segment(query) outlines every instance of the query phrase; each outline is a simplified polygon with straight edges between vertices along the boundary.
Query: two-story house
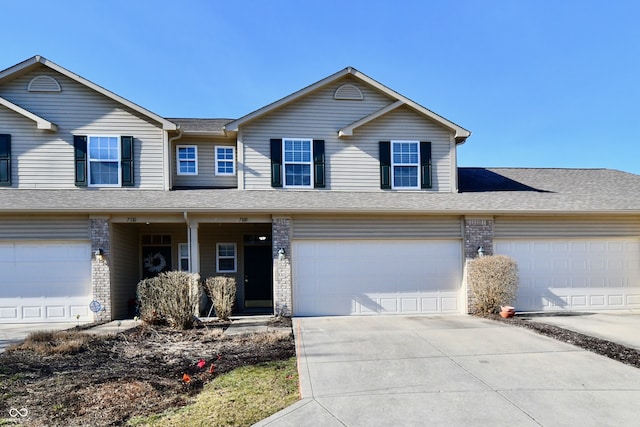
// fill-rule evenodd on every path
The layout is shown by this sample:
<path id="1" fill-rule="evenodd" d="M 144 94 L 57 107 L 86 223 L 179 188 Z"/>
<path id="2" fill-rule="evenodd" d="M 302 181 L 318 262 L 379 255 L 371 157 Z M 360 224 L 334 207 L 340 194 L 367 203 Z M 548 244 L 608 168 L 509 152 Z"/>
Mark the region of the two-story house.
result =
<path id="1" fill-rule="evenodd" d="M 237 312 L 300 315 L 338 315 L 390 313 L 466 313 L 468 291 L 464 278 L 465 260 L 484 254 L 501 253 L 514 257 L 519 263 L 521 281 L 517 304 L 519 310 L 584 310 L 640 307 L 640 176 L 612 170 L 457 168 L 456 154 L 471 132 L 349 67 L 239 119 L 163 118 L 37 55 L 0 73 L 0 322 L 55 321 L 123 318 L 133 315 L 138 280 L 170 269 L 197 272 L 200 276 L 233 275 L 238 281 Z"/>

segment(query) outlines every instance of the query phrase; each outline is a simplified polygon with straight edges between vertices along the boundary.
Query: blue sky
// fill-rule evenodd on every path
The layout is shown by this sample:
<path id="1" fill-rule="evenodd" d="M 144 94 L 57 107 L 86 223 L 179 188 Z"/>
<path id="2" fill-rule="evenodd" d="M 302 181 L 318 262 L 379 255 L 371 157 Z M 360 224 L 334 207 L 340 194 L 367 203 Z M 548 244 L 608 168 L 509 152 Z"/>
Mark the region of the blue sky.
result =
<path id="1" fill-rule="evenodd" d="M 474 132 L 458 152 L 460 166 L 610 168 L 640 174 L 640 144 L 636 129 L 640 110 L 640 2 L 628 0 L 593 1 L 589 0 L 424 0 L 420 1 L 332 0 L 315 1 L 121 0 L 0 0 L 4 24 L 0 28 L 0 70 L 38 54 L 156 113 L 168 117 L 240 117 L 350 65 L 389 87 Z"/>

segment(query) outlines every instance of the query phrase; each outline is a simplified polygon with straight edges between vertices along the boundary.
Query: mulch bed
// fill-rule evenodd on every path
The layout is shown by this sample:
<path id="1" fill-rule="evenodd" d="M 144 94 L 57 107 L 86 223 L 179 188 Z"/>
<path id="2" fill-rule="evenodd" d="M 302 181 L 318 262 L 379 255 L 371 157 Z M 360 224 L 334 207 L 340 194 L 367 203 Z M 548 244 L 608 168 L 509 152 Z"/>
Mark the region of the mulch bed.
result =
<path id="1" fill-rule="evenodd" d="M 142 325 L 112 336 L 94 336 L 78 350 L 69 354 L 43 355 L 27 349 L 16 349 L 0 354 L 0 421 L 18 421 L 25 426 L 107 426 L 124 425 L 133 415 L 149 415 L 185 405 L 208 382 L 216 376 L 242 366 L 295 357 L 295 346 L 292 333 L 260 333 L 229 336 L 222 334 L 228 323 L 210 323 L 189 330 L 181 331 L 165 327 Z M 24 407 L 29 414 L 23 417 L 15 411 Z M 206 364 L 200 369 L 197 365 L 201 358 Z"/>
<path id="2" fill-rule="evenodd" d="M 628 347 L 606 340 L 590 336 L 556 326 L 537 322 L 532 318 L 525 318 L 518 316 L 510 318 L 504 319 L 498 315 L 489 315 L 485 317 L 498 321 L 532 330 L 538 333 L 607 357 L 640 369 L 640 350 Z"/>

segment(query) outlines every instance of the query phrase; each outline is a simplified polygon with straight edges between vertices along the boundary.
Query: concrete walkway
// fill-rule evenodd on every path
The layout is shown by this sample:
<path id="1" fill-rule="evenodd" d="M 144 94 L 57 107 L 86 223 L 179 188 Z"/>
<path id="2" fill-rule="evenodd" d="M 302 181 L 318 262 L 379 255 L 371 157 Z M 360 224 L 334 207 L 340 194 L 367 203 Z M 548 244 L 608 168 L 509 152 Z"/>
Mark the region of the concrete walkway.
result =
<path id="1" fill-rule="evenodd" d="M 557 326 L 587 335 L 611 341 L 622 345 L 640 350 L 640 310 L 619 310 L 617 311 L 608 311 L 585 313 L 562 313 L 525 316 L 530 321 L 549 324 Z"/>
<path id="2" fill-rule="evenodd" d="M 418 316 L 302 318 L 294 319 L 302 396 L 302 401 L 256 424 L 260 426 L 370 426 L 375 425 L 430 426 L 474 425 L 509 426 L 573 426 L 636 425 L 638 412 L 636 403 L 640 401 L 640 370 L 537 334 L 526 329 L 468 316 Z"/>

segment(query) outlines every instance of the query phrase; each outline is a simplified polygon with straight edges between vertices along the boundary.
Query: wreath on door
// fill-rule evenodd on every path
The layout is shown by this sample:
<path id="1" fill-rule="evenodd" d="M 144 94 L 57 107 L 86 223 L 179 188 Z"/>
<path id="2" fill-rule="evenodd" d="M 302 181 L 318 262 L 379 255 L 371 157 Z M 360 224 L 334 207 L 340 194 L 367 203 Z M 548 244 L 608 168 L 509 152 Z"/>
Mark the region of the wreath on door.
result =
<path id="1" fill-rule="evenodd" d="M 163 271 L 167 264 L 165 257 L 159 252 L 152 254 L 154 253 L 149 253 L 144 260 L 144 266 L 149 272 L 154 273 L 158 273 Z"/>

